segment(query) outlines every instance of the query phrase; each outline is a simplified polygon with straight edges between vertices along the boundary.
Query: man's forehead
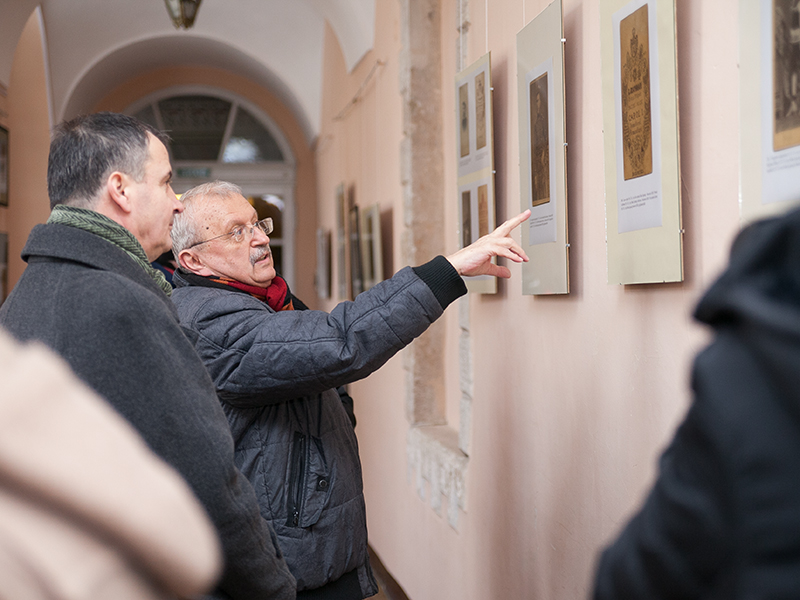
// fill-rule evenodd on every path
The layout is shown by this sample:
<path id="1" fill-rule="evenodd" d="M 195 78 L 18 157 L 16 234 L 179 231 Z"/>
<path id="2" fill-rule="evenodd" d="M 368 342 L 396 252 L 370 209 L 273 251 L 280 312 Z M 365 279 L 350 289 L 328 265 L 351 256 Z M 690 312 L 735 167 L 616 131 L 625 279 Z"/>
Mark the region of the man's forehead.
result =
<path id="1" fill-rule="evenodd" d="M 201 210 L 206 213 L 205 218 L 206 223 L 221 230 L 226 231 L 240 225 L 247 224 L 258 217 L 256 211 L 248 201 L 241 195 L 223 197 L 217 196 L 210 196 L 206 197 Z"/>

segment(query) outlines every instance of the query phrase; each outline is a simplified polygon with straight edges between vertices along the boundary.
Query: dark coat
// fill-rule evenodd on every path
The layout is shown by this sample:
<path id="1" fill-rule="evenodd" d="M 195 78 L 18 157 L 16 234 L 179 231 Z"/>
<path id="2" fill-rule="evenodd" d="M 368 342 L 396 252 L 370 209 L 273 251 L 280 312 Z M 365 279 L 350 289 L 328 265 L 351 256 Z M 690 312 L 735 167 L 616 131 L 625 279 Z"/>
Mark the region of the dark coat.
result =
<path id="1" fill-rule="evenodd" d="M 729 268 L 701 300 L 695 316 L 715 330 L 714 342 L 696 358 L 693 373 L 694 402 L 661 459 L 659 476 L 643 507 L 602 556 L 597 573 L 595 599 L 656 599 L 665 598 L 786 599 L 800 596 L 800 211 L 784 217 L 763 221 L 742 231 L 735 244 Z"/>
<path id="2" fill-rule="evenodd" d="M 245 600 L 295 598 L 295 585 L 266 522 L 260 516 L 252 487 L 234 466 L 231 434 L 205 368 L 179 327 L 174 307 L 167 296 L 123 250 L 93 234 L 72 227 L 50 224 L 35 226 L 22 253 L 29 266 L 0 310 L 0 323 L 20 340 L 39 340 L 65 358 L 77 375 L 102 396 L 137 429 L 151 449 L 184 477 L 207 510 L 221 537 L 226 567 L 219 588 L 227 597 Z"/>
<path id="3" fill-rule="evenodd" d="M 262 301 L 238 290 L 192 285 L 177 272 L 173 299 L 184 327 L 212 376 L 234 435 L 237 465 L 255 486 L 263 516 L 272 523 L 299 590 L 319 588 L 356 569 L 364 598 L 378 592 L 368 562 L 366 518 L 358 447 L 353 428 L 335 387 L 366 377 L 425 330 L 443 311 L 443 307 L 467 290 L 457 273 L 441 256 L 420 270 L 431 286 L 409 267 L 349 302 L 339 304 L 330 314 L 320 311 L 274 311 Z"/>

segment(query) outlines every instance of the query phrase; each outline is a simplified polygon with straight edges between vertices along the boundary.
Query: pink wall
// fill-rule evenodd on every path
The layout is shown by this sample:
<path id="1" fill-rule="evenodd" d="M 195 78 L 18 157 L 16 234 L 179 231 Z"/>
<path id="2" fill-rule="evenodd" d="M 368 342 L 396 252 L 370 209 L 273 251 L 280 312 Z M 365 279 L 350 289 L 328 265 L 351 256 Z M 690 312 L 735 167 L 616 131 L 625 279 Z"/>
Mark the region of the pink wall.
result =
<path id="1" fill-rule="evenodd" d="M 692 358 L 707 336 L 690 318 L 694 304 L 725 263 L 729 244 L 738 228 L 738 14 L 730 0 L 677 0 L 682 179 L 686 281 L 680 285 L 608 286 L 606 272 L 599 22 L 599 0 L 565 0 L 566 76 L 571 293 L 566 297 L 522 297 L 519 268 L 510 265 L 513 277 L 496 296 L 470 297 L 475 399 L 467 483 L 467 512 L 461 513 L 457 532 L 418 495 L 408 475 L 406 454 L 405 377 L 400 356 L 351 390 L 356 402 L 372 545 L 413 600 L 516 598 L 571 599 L 588 596 L 597 551 L 612 537 L 641 499 L 653 477 L 655 461 L 689 403 L 688 376 Z M 317 151 L 320 224 L 335 229 L 334 189 L 341 182 L 354 186 L 360 206 L 377 202 L 394 213 L 394 267 L 400 269 L 402 221 L 399 152 L 402 135 L 402 109 L 398 84 L 400 9 L 396 0 L 376 0 L 376 46 L 349 75 L 334 36 L 327 32 L 321 133 Z M 468 64 L 492 51 L 498 220 L 518 212 L 519 195 L 515 34 L 548 4 L 548 0 L 492 0 L 470 0 Z M 456 71 L 457 0 L 442 0 L 443 106 L 445 126 L 447 250 L 456 250 L 454 75 Z M 459 397 L 458 306 L 447 312 L 447 418 L 457 429 Z M 344 119 L 333 120 L 353 97 L 378 59 L 386 62 Z"/>

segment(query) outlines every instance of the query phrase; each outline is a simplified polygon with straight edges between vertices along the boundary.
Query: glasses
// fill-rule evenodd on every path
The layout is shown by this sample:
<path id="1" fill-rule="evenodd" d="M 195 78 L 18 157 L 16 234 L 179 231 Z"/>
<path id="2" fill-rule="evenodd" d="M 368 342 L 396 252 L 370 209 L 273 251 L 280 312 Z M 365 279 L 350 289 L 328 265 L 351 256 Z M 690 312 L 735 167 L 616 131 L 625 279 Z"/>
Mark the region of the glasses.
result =
<path id="1" fill-rule="evenodd" d="M 247 239 L 251 239 L 256 229 L 261 230 L 265 235 L 269 235 L 273 230 L 273 219 L 269 217 L 258 221 L 251 225 L 240 225 L 230 232 L 213 237 L 190 245 L 187 249 L 218 239 L 226 237 L 230 237 L 236 243 L 240 243 Z"/>

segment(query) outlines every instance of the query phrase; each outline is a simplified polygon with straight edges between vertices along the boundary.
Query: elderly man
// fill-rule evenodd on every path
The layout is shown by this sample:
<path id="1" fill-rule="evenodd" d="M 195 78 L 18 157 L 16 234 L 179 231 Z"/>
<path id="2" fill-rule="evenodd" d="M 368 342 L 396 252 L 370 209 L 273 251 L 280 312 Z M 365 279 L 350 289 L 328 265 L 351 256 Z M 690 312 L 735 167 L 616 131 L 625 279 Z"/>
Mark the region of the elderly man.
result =
<path id="1" fill-rule="evenodd" d="M 184 477 L 210 516 L 221 539 L 225 565 L 218 591 L 220 597 L 246 600 L 295 598 L 295 585 L 267 523 L 260 517 L 253 489 L 235 468 L 231 435 L 205 367 L 180 329 L 170 298 L 171 287 L 149 263 L 169 247 L 172 220 L 183 209 L 170 186 L 172 171 L 161 133 L 134 119 L 109 112 L 74 119 L 58 126 L 51 144 L 48 169 L 48 189 L 52 210 L 48 223 L 34 227 L 22 254 L 29 265 L 0 311 L 0 323 L 20 340 L 40 340 L 65 358 L 74 371 L 136 428 L 150 447 Z"/>
<path id="2" fill-rule="evenodd" d="M 176 286 L 173 298 L 182 324 L 212 376 L 234 435 L 237 465 L 255 486 L 263 516 L 273 524 L 290 569 L 298 581 L 298 598 L 361 599 L 378 591 L 368 563 L 366 520 L 359 456 L 353 427 L 334 388 L 369 375 L 420 334 L 466 289 L 460 275 L 489 274 L 510 277 L 508 269 L 491 263 L 491 256 L 502 256 L 518 262 L 528 259 L 508 234 L 530 214 L 524 212 L 479 241 L 447 258 L 439 256 L 423 266 L 405 269 L 350 302 L 341 303 L 330 313 L 302 310 L 275 271 L 269 248 L 270 219 L 258 220 L 256 212 L 233 184 L 217 182 L 196 187 L 181 196 L 186 210 L 174 220 L 173 251 L 181 266 L 172 278 Z"/>

